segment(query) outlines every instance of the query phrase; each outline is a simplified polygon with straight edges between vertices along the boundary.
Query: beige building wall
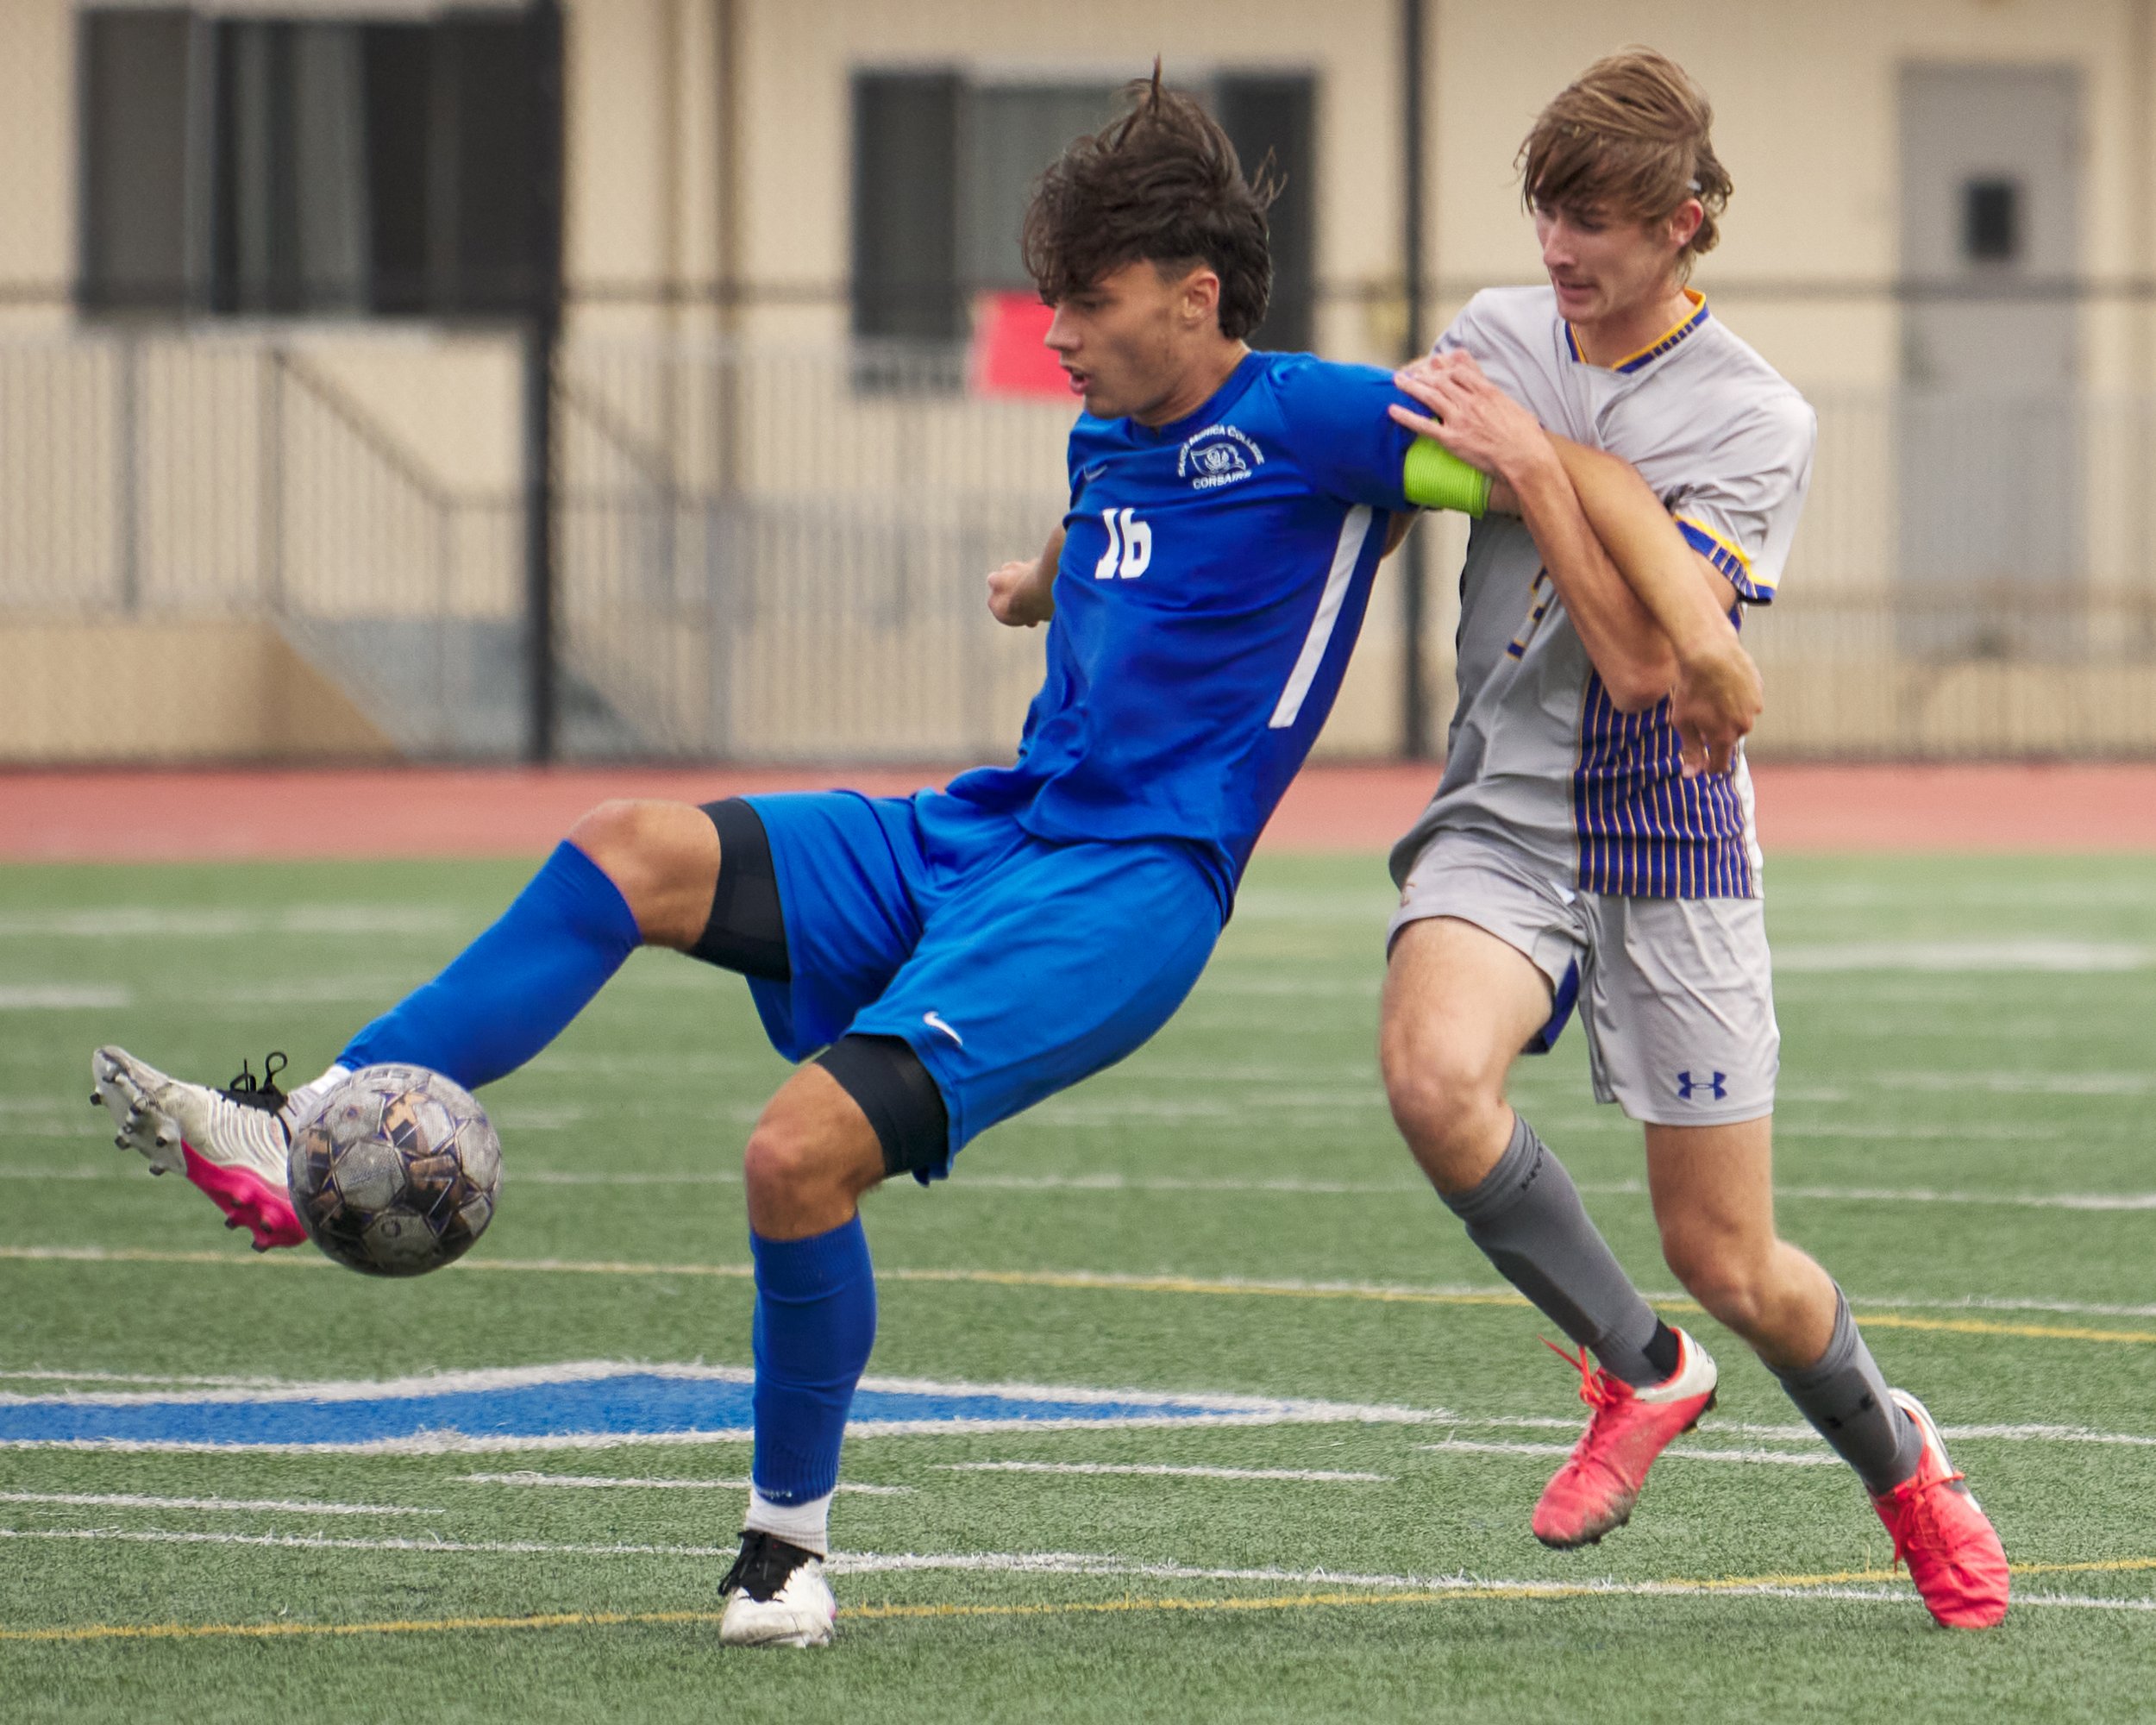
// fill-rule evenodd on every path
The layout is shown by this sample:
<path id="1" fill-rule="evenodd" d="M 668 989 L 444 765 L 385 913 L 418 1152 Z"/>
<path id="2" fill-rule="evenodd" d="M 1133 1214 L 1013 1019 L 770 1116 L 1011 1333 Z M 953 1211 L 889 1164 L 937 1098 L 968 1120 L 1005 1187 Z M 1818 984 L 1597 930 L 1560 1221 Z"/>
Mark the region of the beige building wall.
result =
<path id="1" fill-rule="evenodd" d="M 0 759 L 20 763 L 57 764 L 126 759 L 163 762 L 206 759 L 306 761 L 391 758 L 392 745 L 344 693 L 301 657 L 267 624 L 241 622 L 8 622 L 0 625 Z"/>

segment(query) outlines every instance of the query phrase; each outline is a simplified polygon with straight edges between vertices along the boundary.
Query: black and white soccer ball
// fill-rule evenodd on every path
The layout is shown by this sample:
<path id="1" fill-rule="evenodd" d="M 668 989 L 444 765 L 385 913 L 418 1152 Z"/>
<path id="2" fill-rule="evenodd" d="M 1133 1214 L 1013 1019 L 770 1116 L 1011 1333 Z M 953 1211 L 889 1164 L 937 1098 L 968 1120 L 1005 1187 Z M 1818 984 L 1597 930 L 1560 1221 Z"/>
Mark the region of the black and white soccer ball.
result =
<path id="1" fill-rule="evenodd" d="M 437 1269 L 461 1257 L 486 1229 L 494 1212 L 501 1176 L 500 1142 L 483 1108 L 467 1091 L 441 1074 L 414 1065 L 385 1064 L 360 1069 L 344 1081 L 293 1137 L 288 1170 L 289 1193 L 302 1226 L 318 1246 L 335 1260 L 367 1274 L 409 1277 Z"/>

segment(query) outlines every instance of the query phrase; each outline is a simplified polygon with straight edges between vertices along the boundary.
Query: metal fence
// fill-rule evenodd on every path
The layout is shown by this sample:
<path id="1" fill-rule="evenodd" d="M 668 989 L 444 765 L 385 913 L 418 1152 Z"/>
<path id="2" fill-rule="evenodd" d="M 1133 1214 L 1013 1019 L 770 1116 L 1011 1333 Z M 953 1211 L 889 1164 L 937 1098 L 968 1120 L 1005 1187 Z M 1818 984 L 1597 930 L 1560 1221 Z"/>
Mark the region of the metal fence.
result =
<path id="1" fill-rule="evenodd" d="M 943 353 L 737 351 L 719 345 L 588 342 L 560 349 L 555 392 L 557 728 L 567 757 L 955 758 L 1008 751 L 1038 670 L 1038 638 L 1000 630 L 985 614 L 983 574 L 996 562 L 1037 549 L 1060 515 L 1065 410 L 1036 402 L 969 400 Z M 0 344 L 0 629 L 117 631 L 156 643 L 265 626 L 363 722 L 344 729 L 351 749 L 423 758 L 513 757 L 524 748 L 530 663 L 520 488 L 461 489 L 435 472 L 393 424 L 448 411 L 460 380 L 406 386 L 385 408 L 345 380 L 379 379 L 364 336 L 316 340 L 113 333 Z M 0 725 L 0 754 L 20 759 L 204 751 L 121 722 L 103 738 Z M 219 753 L 280 752 L 293 737 L 248 732 L 242 723 Z M 515 424 L 514 372 L 498 366 L 494 416 Z M 122 674 L 101 707 L 109 718 L 129 693 Z"/>
<path id="2" fill-rule="evenodd" d="M 15 760 L 286 753 L 510 758 L 523 746 L 530 664 L 522 499 L 513 338 L 462 372 L 427 362 L 385 367 L 379 333 L 189 335 L 110 330 L 0 342 L 0 629 L 49 640 L 52 675 L 97 681 L 93 700 L 48 698 L 69 720 L 0 722 L 0 752 Z M 1040 666 L 1039 635 L 998 628 L 982 605 L 986 570 L 1036 549 L 1061 513 L 1067 405 L 971 394 L 947 351 L 584 337 L 558 350 L 554 396 L 558 736 L 570 758 L 962 759 L 1007 755 Z M 1747 623 L 1771 687 L 1761 753 L 1917 757 L 2156 754 L 2156 561 L 2147 518 L 2156 492 L 2156 398 L 1877 392 L 1823 392 L 1814 492 L 1779 603 Z M 1368 755 L 1396 746 L 1399 640 L 1391 607 L 1377 607 L 1356 675 L 1380 693 L 1340 718 L 1332 746 Z M 1441 530 L 1427 645 L 1437 703 L 1447 700 L 1456 524 Z M 2040 408 L 2072 451 L 2065 488 L 2033 496 L 2024 429 Z M 444 474 L 479 436 L 419 436 L 459 414 L 507 446 L 491 483 Z M 175 677 L 193 699 L 231 709 L 224 731 L 183 722 L 168 692 Z M 163 706 L 128 718 L 131 697 Z"/>

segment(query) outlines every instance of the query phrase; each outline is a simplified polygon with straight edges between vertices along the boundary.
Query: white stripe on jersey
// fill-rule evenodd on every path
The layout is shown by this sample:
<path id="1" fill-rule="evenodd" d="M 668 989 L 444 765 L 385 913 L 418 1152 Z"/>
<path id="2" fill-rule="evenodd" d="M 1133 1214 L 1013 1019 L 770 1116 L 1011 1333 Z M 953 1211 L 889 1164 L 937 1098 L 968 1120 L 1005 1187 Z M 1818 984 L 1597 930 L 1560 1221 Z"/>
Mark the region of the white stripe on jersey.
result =
<path id="1" fill-rule="evenodd" d="M 1370 506 L 1358 504 L 1347 511 L 1316 613 L 1288 682 L 1268 724 L 1270 730 L 1293 726 L 1318 673 L 1374 517 Z"/>

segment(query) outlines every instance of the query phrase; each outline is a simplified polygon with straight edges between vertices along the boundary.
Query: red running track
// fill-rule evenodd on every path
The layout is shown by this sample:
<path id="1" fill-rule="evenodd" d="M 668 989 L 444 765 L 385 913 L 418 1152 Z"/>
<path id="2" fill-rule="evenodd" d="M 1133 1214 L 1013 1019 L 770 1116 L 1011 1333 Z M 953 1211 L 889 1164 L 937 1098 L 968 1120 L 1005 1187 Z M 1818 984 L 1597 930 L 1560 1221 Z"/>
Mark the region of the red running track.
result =
<path id="1" fill-rule="evenodd" d="M 583 809 L 608 797 L 647 796 L 702 801 L 729 794 L 845 785 L 873 793 L 901 793 L 942 781 L 943 769 L 717 768 L 110 770 L 0 772 L 0 861 L 116 861 L 534 855 L 548 847 Z M 2156 852 L 2156 765 L 1766 766 L 1754 768 L 1763 840 L 1770 851 Z M 1385 848 L 1414 818 L 1435 780 L 1430 767 L 1392 764 L 1311 768 L 1294 783 L 1265 836 L 1264 849 L 1367 851 Z"/>

